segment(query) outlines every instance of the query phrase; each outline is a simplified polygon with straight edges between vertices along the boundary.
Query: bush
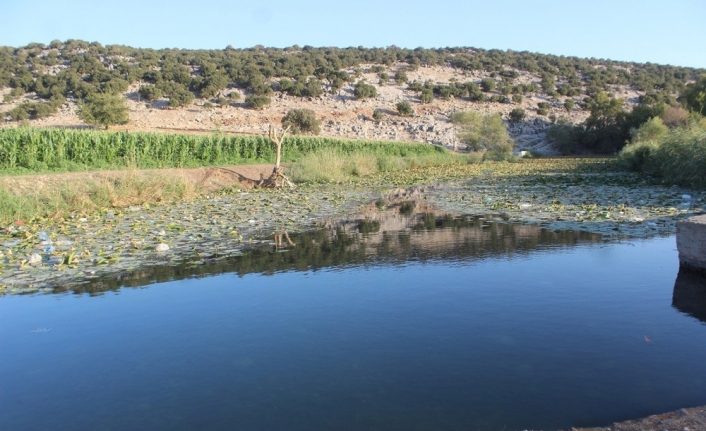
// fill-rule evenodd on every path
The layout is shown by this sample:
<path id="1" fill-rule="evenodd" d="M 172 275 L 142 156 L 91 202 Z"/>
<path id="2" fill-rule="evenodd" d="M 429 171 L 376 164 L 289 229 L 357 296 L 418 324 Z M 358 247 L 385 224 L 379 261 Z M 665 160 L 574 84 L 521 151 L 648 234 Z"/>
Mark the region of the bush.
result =
<path id="1" fill-rule="evenodd" d="M 568 155 L 576 152 L 580 144 L 582 135 L 584 131 L 581 127 L 577 127 L 569 123 L 565 123 L 560 120 L 558 124 L 551 126 L 547 132 L 546 137 L 552 142 L 553 146 L 559 150 L 564 155 Z"/>
<path id="2" fill-rule="evenodd" d="M 375 86 L 368 84 L 363 81 L 359 81 L 354 88 L 354 94 L 357 99 L 375 98 L 377 95 L 377 91 Z"/>
<path id="3" fill-rule="evenodd" d="M 461 131 L 458 135 L 460 141 L 470 146 L 473 151 L 485 151 L 488 158 L 494 160 L 503 160 L 512 155 L 513 143 L 499 114 L 491 114 L 484 116 L 477 112 L 471 111 L 453 113 L 451 117 L 452 122 L 460 127 Z"/>
<path id="4" fill-rule="evenodd" d="M 283 127 L 290 127 L 292 134 L 309 134 L 318 135 L 320 132 L 320 127 L 321 121 L 317 119 L 314 111 L 310 109 L 290 109 L 282 120 Z"/>
<path id="5" fill-rule="evenodd" d="M 129 122 L 128 109 L 125 103 L 125 99 L 119 96 L 108 94 L 96 94 L 79 103 L 78 110 L 78 115 L 81 120 L 88 124 L 104 127 L 106 129 L 112 125 L 126 124 Z"/>
<path id="6" fill-rule="evenodd" d="M 638 128 L 634 128 L 630 129 L 631 142 L 635 143 L 651 141 L 658 141 L 668 132 L 668 128 L 663 123 L 659 117 L 655 117 L 643 124 Z"/>
<path id="7" fill-rule="evenodd" d="M 702 115 L 706 115 L 706 74 L 701 76 L 699 81 L 687 85 L 678 99 L 684 104 L 686 108 Z"/>
<path id="8" fill-rule="evenodd" d="M 550 107 L 549 103 L 545 102 L 539 102 L 537 105 L 537 114 L 543 116 L 544 116 L 548 115 L 550 108 Z"/>
<path id="9" fill-rule="evenodd" d="M 230 100 L 235 101 L 237 101 L 241 99 L 241 95 L 240 92 L 236 91 L 233 91 L 229 93 L 228 92 L 227 96 Z"/>
<path id="10" fill-rule="evenodd" d="M 399 85 L 401 85 L 407 82 L 408 82 L 408 77 L 405 70 L 400 70 L 396 72 L 395 77 L 395 82 Z"/>
<path id="11" fill-rule="evenodd" d="M 154 85 L 144 85 L 139 88 L 138 93 L 145 101 L 151 101 L 162 98 L 163 94 L 162 90 Z"/>
<path id="12" fill-rule="evenodd" d="M 383 118 L 383 113 L 380 109 L 376 109 L 373 111 L 372 118 L 376 121 L 381 121 Z"/>
<path id="13" fill-rule="evenodd" d="M 246 97 L 245 99 L 245 103 L 249 108 L 259 110 L 263 108 L 271 103 L 270 97 L 262 95 L 257 95 L 253 94 Z"/>
<path id="14" fill-rule="evenodd" d="M 660 116 L 665 126 L 672 128 L 682 126 L 686 126 L 689 121 L 689 113 L 684 109 L 679 107 L 667 106 L 663 112 Z"/>
<path id="15" fill-rule="evenodd" d="M 429 88 L 423 88 L 421 91 L 420 99 L 420 103 L 425 104 L 430 103 L 432 102 L 434 98 L 433 94 L 433 90 Z"/>
<path id="16" fill-rule="evenodd" d="M 518 94 L 513 94 L 512 97 L 512 101 L 515 103 L 520 103 L 524 100 L 523 99 L 522 95 Z"/>
<path id="17" fill-rule="evenodd" d="M 567 112 L 571 112 L 573 109 L 575 105 L 575 103 L 573 99 L 566 99 L 564 103 L 564 108 L 565 108 Z"/>
<path id="18" fill-rule="evenodd" d="M 523 108 L 514 108 L 510 113 L 509 115 L 510 119 L 514 122 L 519 122 L 521 121 L 525 118 L 526 114 Z"/>
<path id="19" fill-rule="evenodd" d="M 676 128 L 669 131 L 656 140 L 641 142 L 627 145 L 620 153 L 618 158 L 623 167 L 633 170 L 660 177 L 669 184 L 678 184 L 683 186 L 706 189 L 706 160 L 706 124 L 698 124 Z"/>
<path id="20" fill-rule="evenodd" d="M 7 116 L 14 121 L 22 121 L 26 120 L 30 118 L 30 103 L 24 102 L 6 113 Z"/>
<path id="21" fill-rule="evenodd" d="M 396 108 L 399 114 L 403 116 L 410 116 L 414 114 L 414 111 L 410 103 L 406 101 L 403 101 L 396 104 Z"/>
<path id="22" fill-rule="evenodd" d="M 489 92 L 494 90 L 496 86 L 496 81 L 490 78 L 484 78 L 481 82 L 480 86 L 483 91 L 485 92 Z"/>

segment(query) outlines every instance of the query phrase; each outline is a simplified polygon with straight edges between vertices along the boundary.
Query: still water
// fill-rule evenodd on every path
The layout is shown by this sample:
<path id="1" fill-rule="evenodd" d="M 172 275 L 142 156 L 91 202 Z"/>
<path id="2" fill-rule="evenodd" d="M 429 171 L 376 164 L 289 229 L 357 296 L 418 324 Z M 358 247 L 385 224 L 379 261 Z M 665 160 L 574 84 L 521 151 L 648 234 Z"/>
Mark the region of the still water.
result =
<path id="1" fill-rule="evenodd" d="M 0 297 L 0 430 L 449 430 L 553 429 L 598 425 L 706 403 L 706 286 L 702 278 L 679 273 L 675 237 L 605 242 L 595 235 L 572 232 L 547 232 L 535 226 L 517 226 L 474 218 L 447 218 L 426 214 L 414 218 L 402 229 L 392 232 L 376 221 L 342 223 L 292 238 L 296 247 L 258 249 L 234 260 L 190 263 L 141 275 L 140 280 L 103 281 L 83 288 L 85 293 Z"/>

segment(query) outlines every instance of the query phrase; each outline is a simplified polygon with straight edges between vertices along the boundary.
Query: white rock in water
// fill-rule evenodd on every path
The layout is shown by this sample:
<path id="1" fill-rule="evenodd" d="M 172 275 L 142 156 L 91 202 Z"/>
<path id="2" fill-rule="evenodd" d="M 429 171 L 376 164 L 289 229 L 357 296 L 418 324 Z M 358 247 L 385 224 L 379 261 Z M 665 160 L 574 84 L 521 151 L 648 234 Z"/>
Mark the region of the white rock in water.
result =
<path id="1" fill-rule="evenodd" d="M 157 245 L 155 250 L 158 252 L 165 252 L 169 250 L 169 246 L 167 244 L 161 243 Z"/>
<path id="2" fill-rule="evenodd" d="M 41 264 L 42 260 L 42 259 L 41 255 L 34 253 L 29 257 L 28 262 L 31 265 L 37 265 Z"/>

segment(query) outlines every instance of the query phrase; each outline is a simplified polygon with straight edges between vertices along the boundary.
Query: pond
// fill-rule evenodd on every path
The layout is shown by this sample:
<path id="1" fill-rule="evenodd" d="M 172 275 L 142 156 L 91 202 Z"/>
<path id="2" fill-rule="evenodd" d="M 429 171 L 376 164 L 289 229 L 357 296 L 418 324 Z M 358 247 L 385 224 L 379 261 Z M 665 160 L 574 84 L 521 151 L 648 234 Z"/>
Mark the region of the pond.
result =
<path id="1" fill-rule="evenodd" d="M 477 217 L 403 212 L 394 218 L 332 221 L 318 230 L 265 245 L 235 258 L 211 258 L 83 285 L 59 294 L 0 296 L 0 430 L 74 429 L 79 430 L 447 430 L 554 429 L 600 425 L 706 403 L 706 286 L 702 277 L 680 273 L 674 237 L 605 240 L 598 234 L 545 230 L 535 225 L 510 224 L 496 216 Z"/>

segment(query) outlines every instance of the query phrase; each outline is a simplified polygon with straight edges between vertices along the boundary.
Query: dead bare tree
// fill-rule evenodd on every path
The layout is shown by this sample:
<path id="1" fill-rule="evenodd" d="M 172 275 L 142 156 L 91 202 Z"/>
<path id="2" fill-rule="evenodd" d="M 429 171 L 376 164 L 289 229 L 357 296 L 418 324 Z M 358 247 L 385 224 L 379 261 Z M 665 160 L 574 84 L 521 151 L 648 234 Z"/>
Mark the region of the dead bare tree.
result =
<path id="1" fill-rule="evenodd" d="M 268 137 L 276 146 L 276 159 L 274 168 L 269 178 L 265 179 L 261 178 L 261 187 L 276 188 L 286 185 L 292 188 L 294 187 L 293 183 L 284 175 L 284 168 L 281 164 L 281 158 L 282 142 L 287 133 L 290 131 L 290 126 L 283 130 L 282 134 L 279 137 L 275 128 L 271 125 L 269 126 Z"/>
<path id="2" fill-rule="evenodd" d="M 276 154 L 275 165 L 272 172 L 269 177 L 265 178 L 263 174 L 260 174 L 260 179 L 256 180 L 248 178 L 232 170 L 225 168 L 218 167 L 217 169 L 236 175 L 241 183 L 247 184 L 251 187 L 276 188 L 287 186 L 291 188 L 295 187 L 293 183 L 284 174 L 284 168 L 281 164 L 281 155 L 283 139 L 290 130 L 290 127 L 285 128 L 280 136 L 273 125 L 269 125 L 268 138 L 276 145 Z"/>

